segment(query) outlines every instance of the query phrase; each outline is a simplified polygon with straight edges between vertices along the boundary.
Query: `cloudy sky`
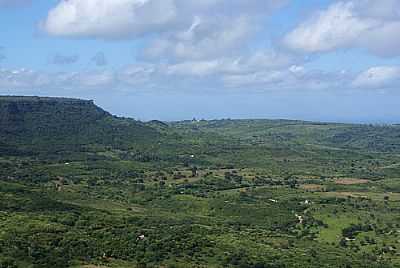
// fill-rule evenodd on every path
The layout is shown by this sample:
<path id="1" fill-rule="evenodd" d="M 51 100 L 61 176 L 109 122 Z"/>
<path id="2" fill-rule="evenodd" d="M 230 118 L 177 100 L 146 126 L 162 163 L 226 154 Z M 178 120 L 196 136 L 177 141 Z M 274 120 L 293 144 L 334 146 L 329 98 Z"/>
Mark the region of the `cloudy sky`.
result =
<path id="1" fill-rule="evenodd" d="M 400 122 L 400 0 L 306 0 L 60 0 L 0 0 L 0 94 L 58 96 L 88 98 L 115 114 L 146 120 L 152 119 L 173 120 L 196 118 L 284 118 L 326 121 L 380 123 Z"/>

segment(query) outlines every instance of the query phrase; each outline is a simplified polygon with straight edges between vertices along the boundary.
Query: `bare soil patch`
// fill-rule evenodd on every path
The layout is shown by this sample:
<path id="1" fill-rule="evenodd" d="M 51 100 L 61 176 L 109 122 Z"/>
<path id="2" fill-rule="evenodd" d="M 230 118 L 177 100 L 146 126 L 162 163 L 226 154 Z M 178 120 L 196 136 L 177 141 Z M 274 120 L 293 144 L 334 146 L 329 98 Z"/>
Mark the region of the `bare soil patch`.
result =
<path id="1" fill-rule="evenodd" d="M 340 178 L 335 180 L 335 183 L 341 185 L 348 185 L 365 184 L 370 182 L 370 181 L 366 179 L 350 178 Z"/>
<path id="2" fill-rule="evenodd" d="M 314 191 L 321 191 L 325 190 L 325 186 L 324 185 L 314 184 L 304 184 L 300 185 L 300 188 L 305 190 Z"/>

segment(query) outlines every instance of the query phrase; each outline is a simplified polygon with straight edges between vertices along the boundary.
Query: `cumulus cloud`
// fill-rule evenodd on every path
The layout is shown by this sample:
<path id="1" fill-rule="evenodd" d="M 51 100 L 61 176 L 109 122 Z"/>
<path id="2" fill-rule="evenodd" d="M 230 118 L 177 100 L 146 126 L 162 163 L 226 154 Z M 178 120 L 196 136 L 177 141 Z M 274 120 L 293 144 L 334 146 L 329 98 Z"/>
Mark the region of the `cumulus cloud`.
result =
<path id="1" fill-rule="evenodd" d="M 286 35 L 283 40 L 284 45 L 292 50 L 310 53 L 334 51 L 336 49 L 358 47 L 366 49 L 377 55 L 384 57 L 396 56 L 400 56 L 400 1 L 394 0 L 383 0 L 379 1 L 369 0 L 355 0 L 351 1 L 341 1 L 333 4 L 326 9 L 319 11 Z"/>
<path id="2" fill-rule="evenodd" d="M 196 60 L 208 60 L 223 56 L 237 56 L 238 52 L 245 50 L 247 45 L 262 27 L 263 21 L 271 12 L 284 5 L 287 1 L 278 0 L 270 1 L 250 0 L 246 1 L 238 0 L 220 0 L 208 5 L 206 9 L 200 9 L 191 3 L 190 14 L 181 25 L 182 27 L 164 33 L 150 43 L 143 53 L 144 59 L 156 59 L 161 57 L 174 60 L 187 60 L 191 61 Z"/>
<path id="3" fill-rule="evenodd" d="M 59 4 L 50 11 L 46 19 L 42 22 L 42 26 L 45 31 L 51 35 L 69 37 L 81 37 L 107 39 L 136 38 L 146 34 L 151 34 L 171 31 L 186 28 L 192 21 L 195 16 L 205 16 L 211 18 L 218 14 L 221 16 L 226 16 L 232 12 L 239 13 L 244 11 L 254 13 L 268 10 L 280 7 L 287 0 L 272 0 L 268 1 L 254 0 L 250 0 L 245 3 L 241 0 L 208 0 L 198 1 L 176 0 L 89 0 L 85 1 L 77 0 L 61 0 Z M 229 9 L 225 8 L 228 4 Z"/>
<path id="4" fill-rule="evenodd" d="M 176 21 L 177 13 L 173 0 L 115 0 L 111 1 L 105 0 L 89 0 L 85 1 L 77 0 L 61 0 L 57 6 L 50 11 L 45 21 L 42 22 L 43 29 L 50 35 L 67 37 L 76 37 L 110 39 L 133 38 L 140 36 L 146 33 L 163 31 L 169 28 L 170 24 Z"/>
<path id="5" fill-rule="evenodd" d="M 0 78 L 3 84 L 22 86 L 29 80 L 48 88 L 62 87 L 99 89 L 104 88 L 141 90 L 177 88 L 185 90 L 205 88 L 239 88 L 267 90 L 296 89 L 344 89 L 373 88 L 394 84 L 397 76 L 393 70 L 385 69 L 371 69 L 359 74 L 349 72 L 312 70 L 307 67 L 308 53 L 320 53 L 346 48 L 361 47 L 381 56 L 400 55 L 399 33 L 400 23 L 400 0 L 348 0 L 336 1 L 325 9 L 319 11 L 296 27 L 283 38 L 284 49 L 265 37 L 270 13 L 286 4 L 288 0 L 206 0 L 198 1 L 176 0 L 60 0 L 41 23 L 41 28 L 51 36 L 71 38 L 83 38 L 109 40 L 132 40 L 141 39 L 143 50 L 139 50 L 135 64 L 108 71 L 92 66 L 94 70 L 77 72 L 45 73 L 26 70 L 13 75 L 11 70 L 5 71 Z M 98 52 L 89 61 L 97 66 L 107 66 L 107 58 L 103 52 Z M 79 60 L 70 56 L 58 55 L 52 60 L 58 64 L 70 64 Z M 266 48 L 262 48 L 262 42 L 267 43 Z"/>
<path id="6" fill-rule="evenodd" d="M 293 65 L 287 68 L 267 71 L 257 71 L 252 73 L 244 74 L 225 75 L 223 78 L 224 85 L 227 87 L 238 88 L 246 87 L 247 89 L 270 90 L 328 90 L 348 87 L 350 79 L 349 75 L 343 72 L 325 72 L 312 70 L 308 70 L 302 66 Z"/>
<path id="7" fill-rule="evenodd" d="M 36 72 L 32 70 L 21 68 L 23 69 L 16 69 L 12 70 L 6 69 L 0 69 L 0 88 L 6 89 L 19 88 L 26 88 L 39 87 L 45 85 L 50 81 L 48 76 L 39 72 Z"/>
<path id="8" fill-rule="evenodd" d="M 77 86 L 85 88 L 99 88 L 112 87 L 115 81 L 115 76 L 114 72 L 110 71 L 100 71 L 102 72 L 94 71 L 87 71 L 82 73 L 81 73 L 75 78 L 74 82 Z"/>
<path id="9" fill-rule="evenodd" d="M 162 57 L 173 57 L 179 59 L 189 59 L 196 60 L 208 58 L 215 58 L 216 56 L 225 55 L 233 52 L 235 48 L 241 47 L 255 31 L 253 22 L 248 16 L 241 16 L 236 18 L 223 18 L 219 17 L 204 19 L 206 18 L 195 17 L 192 23 L 188 28 L 178 32 L 170 33 L 153 41 L 150 45 L 144 52 L 145 58 L 152 59 Z"/>
<path id="10" fill-rule="evenodd" d="M 288 53 L 284 53 L 278 50 L 274 49 L 265 49 L 261 50 L 257 50 L 246 57 L 245 56 L 245 60 L 242 58 L 241 62 L 243 62 L 244 67 L 241 67 L 249 71 L 264 70 L 279 69 L 283 69 L 293 65 L 303 63 L 305 59 Z"/>
<path id="11" fill-rule="evenodd" d="M 77 55 L 65 55 L 57 54 L 53 56 L 50 61 L 51 64 L 60 65 L 68 65 L 76 63 L 79 61 L 79 56 Z"/>
<path id="12" fill-rule="evenodd" d="M 258 70 L 245 61 L 229 59 L 223 60 L 195 61 L 173 64 L 156 64 L 140 62 L 111 71 L 103 70 L 86 70 L 78 72 L 46 72 L 27 69 L 0 69 L 0 89 L 26 89 L 39 88 L 44 89 L 87 90 L 100 90 L 107 89 L 127 91 L 176 90 L 202 90 L 206 88 L 213 89 L 241 89 L 263 91 L 300 90 L 304 91 L 315 90 L 366 90 L 395 89 L 400 83 L 400 66 L 381 66 L 370 68 L 359 73 L 354 73 L 346 71 L 336 71 L 326 72 L 308 68 L 302 65 L 291 65 L 277 68 L 272 66 Z"/>
<path id="13" fill-rule="evenodd" d="M 217 59 L 219 60 L 197 61 L 186 61 L 182 63 L 174 64 L 168 66 L 167 70 L 167 74 L 172 75 L 189 76 L 193 76 L 202 77 L 212 75 L 217 75 L 223 73 L 238 72 L 240 67 L 237 61 L 233 61 L 228 59 Z"/>
<path id="14" fill-rule="evenodd" d="M 108 71 L 93 71 L 71 72 L 45 72 L 22 68 L 22 69 L 4 69 L 0 69 L 0 89 L 32 89 L 36 88 L 45 89 L 93 89 L 91 88 L 100 89 L 110 87 L 115 83 L 115 73 Z"/>
<path id="15" fill-rule="evenodd" d="M 358 38 L 366 31 L 376 26 L 376 22 L 372 20 L 365 21 L 353 15 L 354 4 L 351 2 L 346 3 L 340 2 L 333 5 L 326 10 L 319 13 L 296 28 L 285 37 L 284 42 L 289 48 L 296 50 L 303 50 L 307 52 L 323 52 L 333 50 L 341 47 L 345 47 L 353 45 L 353 42 Z"/>
<path id="16" fill-rule="evenodd" d="M 176 0 L 117 0 L 113 1 L 99 0 L 62 0 L 49 12 L 47 18 L 41 22 L 41 28 L 50 35 L 72 38 L 89 38 L 109 40 L 122 39 L 134 39 L 141 38 L 147 35 L 145 49 L 139 53 L 141 62 L 122 69 L 116 72 L 113 78 L 115 83 L 119 85 L 142 85 L 146 82 L 152 84 L 165 80 L 172 81 L 171 77 L 177 79 L 173 82 L 190 81 L 198 85 L 206 77 L 209 84 L 223 83 L 222 76 L 253 73 L 261 70 L 266 71 L 284 68 L 297 63 L 298 59 L 292 55 L 269 49 L 252 51 L 248 46 L 250 41 L 256 34 L 271 12 L 285 5 L 289 0 L 206 0 L 198 1 Z M 104 66 L 107 62 L 104 53 L 99 52 L 90 60 L 98 66 Z"/>
<path id="17" fill-rule="evenodd" d="M 108 63 L 105 55 L 104 52 L 100 52 L 96 53 L 91 59 L 91 63 L 92 62 L 97 66 L 104 66 L 108 64 L 106 63 Z"/>
<path id="18" fill-rule="evenodd" d="M 119 71 L 117 75 L 118 79 L 122 84 L 130 86 L 148 85 L 154 78 L 158 76 L 162 67 L 151 64 L 141 63 L 143 64 L 138 64 L 126 66 Z"/>
<path id="19" fill-rule="evenodd" d="M 143 53 L 143 59 L 158 59 L 162 57 L 167 58 L 172 61 L 187 60 L 203 60 L 226 54 L 232 53 L 237 49 L 247 43 L 259 27 L 261 19 L 269 15 L 272 11 L 285 5 L 289 0 L 271 0 L 267 1 L 261 0 L 206 0 L 198 1 L 176 0 L 117 0 L 113 1 L 103 0 L 62 0 L 54 8 L 49 11 L 47 18 L 41 22 L 41 28 L 51 36 L 74 38 L 86 38 L 110 40 L 121 39 L 137 39 L 146 36 L 151 36 L 149 44 Z"/>
<path id="20" fill-rule="evenodd" d="M 400 66 L 376 66 L 378 67 L 373 67 L 365 71 L 360 73 L 353 81 L 352 86 L 359 88 L 372 89 L 382 89 L 394 87 L 398 87 L 400 83 Z"/>
<path id="21" fill-rule="evenodd" d="M 184 75 L 201 77 L 213 75 L 215 76 L 235 74 L 247 74 L 259 71 L 273 71 L 287 68 L 298 62 L 302 62 L 302 59 L 289 54 L 278 52 L 272 49 L 264 49 L 262 50 L 258 50 L 245 56 L 229 57 L 214 57 L 214 59 L 196 60 L 187 60 L 182 62 L 169 64 L 166 69 L 166 73 L 170 74 L 184 76 Z"/>
<path id="22" fill-rule="evenodd" d="M 345 88 L 350 80 L 348 75 L 344 73 L 327 73 L 309 70 L 303 66 L 293 65 L 282 68 L 272 68 L 256 69 L 245 61 L 229 59 L 222 60 L 196 61 L 173 64 L 164 64 L 138 63 L 112 71 L 101 71 L 97 70 L 76 72 L 42 72 L 25 69 L 9 70 L 0 68 L 0 89 L 8 89 L 12 88 L 19 89 L 37 87 L 45 89 L 68 89 L 72 90 L 103 89 L 124 90 L 186 90 L 201 90 L 205 88 L 223 89 L 240 88 L 263 90 L 301 89 L 305 90 L 314 89 Z"/>

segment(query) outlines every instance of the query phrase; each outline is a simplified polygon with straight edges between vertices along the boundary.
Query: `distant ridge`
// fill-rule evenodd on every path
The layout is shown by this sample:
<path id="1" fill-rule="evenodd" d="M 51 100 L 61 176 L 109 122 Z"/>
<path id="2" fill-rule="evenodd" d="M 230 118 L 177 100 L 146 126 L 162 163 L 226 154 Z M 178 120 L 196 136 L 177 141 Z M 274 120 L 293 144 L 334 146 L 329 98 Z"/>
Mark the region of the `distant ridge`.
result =
<path id="1" fill-rule="evenodd" d="M 5 95 L 1 95 L 0 97 L 0 101 L 12 101 L 16 102 L 20 101 L 33 102 L 42 102 L 40 101 L 49 102 L 62 102 L 81 103 L 94 103 L 94 101 L 92 100 L 87 100 L 75 98 L 55 97 L 49 97 L 29 96 L 23 96 Z"/>

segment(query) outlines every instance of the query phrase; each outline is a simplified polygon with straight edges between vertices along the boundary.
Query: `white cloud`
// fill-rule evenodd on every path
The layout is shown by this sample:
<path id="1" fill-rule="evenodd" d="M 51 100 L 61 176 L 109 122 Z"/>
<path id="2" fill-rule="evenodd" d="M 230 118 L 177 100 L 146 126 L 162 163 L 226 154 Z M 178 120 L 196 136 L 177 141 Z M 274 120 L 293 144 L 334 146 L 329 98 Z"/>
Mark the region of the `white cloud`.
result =
<path id="1" fill-rule="evenodd" d="M 169 66 L 167 70 L 168 75 L 169 74 L 176 75 L 183 75 L 204 76 L 217 73 L 221 67 L 222 63 L 216 60 L 212 61 L 207 61 L 187 62 L 181 63 Z"/>
<path id="2" fill-rule="evenodd" d="M 351 1 L 341 1 L 333 4 L 326 9 L 318 12 L 297 27 L 283 38 L 283 43 L 290 49 L 309 53 L 326 52 L 344 48 L 360 47 L 368 50 L 375 54 L 383 57 L 400 56 L 400 1 L 394 0 L 383 0 L 379 1 L 371 0 L 355 0 Z"/>
<path id="3" fill-rule="evenodd" d="M 400 1 L 388 0 L 375 1 L 367 0 L 339 1 L 316 13 L 285 36 L 284 43 L 289 50 L 271 45 L 267 48 L 261 48 L 268 25 L 264 25 L 270 11 L 282 6 L 287 0 L 205 0 L 199 1 L 177 0 L 61 0 L 49 13 L 47 18 L 42 22 L 43 29 L 50 35 L 71 38 L 89 38 L 109 40 L 142 38 L 145 49 L 135 64 L 111 70 L 95 67 L 107 65 L 107 60 L 103 52 L 96 53 L 90 60 L 91 64 L 85 70 L 74 72 L 48 72 L 23 69 L 0 69 L 0 89 L 26 89 L 33 88 L 75 90 L 117 90 L 130 91 L 163 90 L 198 91 L 205 88 L 219 90 L 348 90 L 390 88 L 400 85 L 400 67 L 375 67 L 358 74 L 344 71 L 335 71 L 327 72 L 309 69 L 307 61 L 312 58 L 296 51 L 311 53 L 326 52 L 344 48 L 362 47 L 382 56 L 400 55 L 399 31 L 400 25 Z M 59 64 L 69 64 L 78 61 L 78 56 L 68 56 L 56 55 L 51 62 Z"/>
<path id="4" fill-rule="evenodd" d="M 250 79 L 247 83 L 251 85 L 255 83 L 259 85 L 285 79 L 285 76 L 303 76 L 304 67 L 297 65 L 303 61 L 297 57 L 270 49 L 255 50 L 247 55 L 229 56 L 217 56 L 213 58 L 185 60 L 170 62 L 153 62 L 145 61 L 111 71 L 98 70 L 90 71 L 49 73 L 45 72 L 25 71 L 21 74 L 19 71 L 8 80 L 5 75 L 0 76 L 0 87 L 19 88 L 29 87 L 36 85 L 46 88 L 81 89 L 90 88 L 109 88 L 114 90 L 127 89 L 134 89 L 144 90 L 158 88 L 159 90 L 166 89 L 196 90 L 202 87 L 209 88 L 215 88 L 234 87 L 238 84 L 246 82 L 235 83 L 234 79 L 241 80 Z M 4 73 L 14 72 L 5 69 Z M 261 79 L 261 75 L 265 77 Z"/>
<path id="5" fill-rule="evenodd" d="M 288 0 L 271 0 L 267 1 L 261 0 L 207 0 L 197 1 L 175 0 L 86 0 L 61 0 L 48 14 L 47 18 L 43 21 L 42 26 L 50 35 L 72 37 L 81 37 L 106 39 L 123 38 L 135 38 L 144 34 L 148 34 L 180 30 L 187 28 L 196 16 L 206 17 L 207 20 L 216 16 L 223 17 L 235 17 L 239 14 L 266 14 L 270 11 L 284 5 Z"/>
<path id="6" fill-rule="evenodd" d="M 247 69 L 253 71 L 263 69 L 269 70 L 272 69 L 280 69 L 285 68 L 294 64 L 305 61 L 304 59 L 290 54 L 281 52 L 273 49 L 266 49 L 262 50 L 257 50 L 253 52 L 250 56 L 246 57 L 244 66 L 245 65 Z"/>
<path id="7" fill-rule="evenodd" d="M 305 70 L 306 69 L 302 66 L 292 65 L 289 69 L 290 72 L 294 74 L 304 74 Z"/>
<path id="8" fill-rule="evenodd" d="M 0 69 L 0 89 L 33 89 L 37 88 L 42 89 L 84 89 L 97 88 L 97 89 L 109 87 L 115 84 L 115 76 L 113 72 L 107 71 L 102 71 L 66 72 L 43 72 L 27 69 Z"/>
<path id="9" fill-rule="evenodd" d="M 143 59 L 152 59 L 167 58 L 172 61 L 189 60 L 202 60 L 235 53 L 246 44 L 261 25 L 262 20 L 266 18 L 272 11 L 283 6 L 289 0 L 206 0 L 198 1 L 176 0 L 86 0 L 61 0 L 48 14 L 46 19 L 41 22 L 41 28 L 51 36 L 74 38 L 89 38 L 110 40 L 119 39 L 137 39 L 149 35 L 150 44 L 143 53 Z"/>
<path id="10" fill-rule="evenodd" d="M 285 4 L 288 0 L 204 0 L 198 1 L 176 0 L 60 0 L 41 23 L 42 29 L 52 36 L 109 40 L 123 39 L 128 40 L 141 39 L 144 49 L 135 64 L 113 69 L 95 67 L 107 65 L 107 59 L 102 51 L 93 56 L 85 70 L 74 72 L 48 72 L 23 69 L 0 69 L 0 89 L 11 89 L 37 88 L 75 90 L 95 89 L 129 90 L 200 90 L 204 88 L 212 89 L 265 90 L 333 90 L 393 88 L 400 83 L 400 72 L 398 67 L 375 67 L 358 74 L 344 71 L 327 72 L 309 69 L 308 60 L 313 58 L 309 54 L 333 51 L 346 48 L 361 47 L 381 56 L 400 56 L 400 0 L 347 0 L 337 1 L 320 11 L 296 27 L 283 38 L 284 48 L 276 47 L 268 35 L 268 20 L 270 13 Z M 70 56 L 56 55 L 51 62 L 58 64 L 68 64 L 76 62 L 79 57 L 74 55 Z M 0 5 L 12 1 L 0 0 Z M 266 42 L 268 48 L 260 48 Z"/>
<path id="11" fill-rule="evenodd" d="M 69 37 L 97 38 L 104 39 L 134 38 L 146 33 L 163 31 L 169 28 L 169 24 L 176 21 L 177 15 L 176 7 L 173 0 L 88 0 L 84 1 L 78 0 L 62 0 L 57 6 L 50 11 L 47 18 L 42 24 L 43 29 L 51 35 Z"/>
<path id="12" fill-rule="evenodd" d="M 165 64 L 164 66 L 166 74 L 171 75 L 204 77 L 205 76 L 236 75 L 241 75 L 253 73 L 260 71 L 274 71 L 288 68 L 294 64 L 302 61 L 301 59 L 292 55 L 279 52 L 272 49 L 266 49 L 262 50 L 257 50 L 247 55 L 242 55 L 235 57 L 230 56 L 226 57 L 215 57 L 210 59 L 198 60 L 187 60 L 176 63 Z"/>
<path id="13" fill-rule="evenodd" d="M 377 67 L 373 67 L 359 74 L 353 81 L 352 86 L 359 88 L 372 89 L 383 89 L 393 87 L 400 87 L 400 67 L 396 66 L 379 66 Z"/>
<path id="14" fill-rule="evenodd" d="M 156 66 L 151 64 L 135 64 L 137 65 L 132 65 L 124 67 L 124 68 L 117 73 L 118 81 L 123 84 L 125 85 L 132 86 L 141 86 L 147 84 L 149 84 L 154 77 L 157 76 L 158 71 Z"/>
<path id="15" fill-rule="evenodd" d="M 266 71 L 257 71 L 252 73 L 244 74 L 226 75 L 223 77 L 223 81 L 226 87 L 237 88 L 242 88 L 262 90 L 320 90 L 341 89 L 346 88 L 349 82 L 349 76 L 343 73 L 327 73 L 319 71 L 313 71 L 305 69 L 303 66 L 299 66 L 293 65 L 288 68 Z"/>
<path id="16" fill-rule="evenodd" d="M 198 1 L 176 0 L 85 0 L 62 0 L 48 15 L 41 25 L 49 35 L 73 38 L 89 38 L 109 40 L 122 39 L 136 39 L 148 35 L 145 41 L 149 43 L 141 54 L 141 62 L 115 71 L 113 76 L 96 73 L 94 77 L 88 74 L 62 74 L 68 77 L 63 84 L 72 84 L 79 88 L 87 84 L 97 86 L 95 82 L 84 82 L 83 77 L 90 81 L 100 81 L 100 87 L 109 83 L 115 88 L 133 87 L 142 89 L 156 87 L 161 88 L 173 86 L 177 88 L 219 87 L 224 85 L 224 76 L 245 75 L 261 71 L 278 72 L 277 69 L 286 68 L 299 62 L 298 58 L 270 49 L 253 51 L 248 45 L 271 13 L 286 4 L 289 0 L 206 0 Z"/>
<path id="17" fill-rule="evenodd" d="M 310 70 L 306 67 L 301 65 L 292 65 L 280 68 L 271 68 L 257 69 L 240 60 L 224 59 L 225 60 L 193 61 L 175 64 L 161 64 L 139 63 L 121 68 L 114 71 L 104 71 L 96 70 L 76 72 L 43 72 L 26 69 L 0 69 L 0 90 L 39 88 L 45 90 L 55 89 L 69 91 L 101 90 L 128 91 L 140 91 L 159 90 L 172 91 L 176 90 L 195 91 L 202 90 L 206 88 L 223 90 L 234 89 L 250 91 L 254 90 L 263 91 L 300 90 L 304 91 L 315 90 L 345 90 L 384 89 L 394 89 L 400 85 L 400 67 L 388 66 L 374 67 L 358 74 L 344 71 L 332 72 L 326 72 L 315 70 Z"/>
<path id="18" fill-rule="evenodd" d="M 277 85 L 284 81 L 284 80 L 288 78 L 283 71 L 272 71 L 268 72 L 263 71 L 259 72 L 245 74 L 240 74 L 226 75 L 223 77 L 223 81 L 227 87 L 241 87 L 256 86 L 265 88 L 265 87 L 273 84 Z"/>
<path id="19" fill-rule="evenodd" d="M 89 72 L 84 72 L 79 74 L 74 82 L 79 86 L 85 88 L 99 88 L 112 87 L 115 81 L 115 75 L 113 72 L 109 71 L 100 71 L 102 72 L 94 71 L 87 71 Z"/>
<path id="20" fill-rule="evenodd" d="M 46 75 L 39 73 L 41 72 L 36 72 L 32 70 L 21 68 L 23 69 L 16 69 L 12 70 L 6 69 L 0 69 L 0 88 L 6 89 L 13 88 L 18 88 L 39 87 L 45 85 L 49 81 Z"/>
<path id="21" fill-rule="evenodd" d="M 350 2 L 339 2 L 331 6 L 326 10 L 320 12 L 296 28 L 285 37 L 284 42 L 289 49 L 298 50 L 302 50 L 306 52 L 321 52 L 330 51 L 342 47 L 348 47 L 353 45 L 355 40 L 357 40 L 363 34 L 377 25 L 377 22 L 373 20 L 362 20 L 353 14 L 354 3 Z"/>
<path id="22" fill-rule="evenodd" d="M 248 71 L 246 66 L 239 60 L 228 58 L 221 58 L 221 59 L 197 61 L 186 61 L 181 63 L 173 64 L 168 65 L 166 69 L 166 74 L 170 75 L 189 76 L 199 76 L 197 77 L 212 76 L 219 75 L 229 73 L 240 73 Z"/>
<path id="23" fill-rule="evenodd" d="M 214 58 L 218 56 L 236 53 L 235 49 L 241 47 L 250 37 L 255 31 L 252 19 L 246 16 L 240 16 L 236 18 L 229 18 L 223 17 L 207 18 L 195 17 L 192 22 L 187 28 L 180 31 L 169 33 L 153 41 L 150 45 L 144 52 L 145 59 L 153 59 L 162 57 L 178 59 L 178 60 L 187 59 L 197 60 L 209 58 Z"/>

